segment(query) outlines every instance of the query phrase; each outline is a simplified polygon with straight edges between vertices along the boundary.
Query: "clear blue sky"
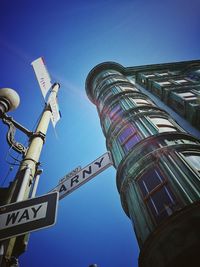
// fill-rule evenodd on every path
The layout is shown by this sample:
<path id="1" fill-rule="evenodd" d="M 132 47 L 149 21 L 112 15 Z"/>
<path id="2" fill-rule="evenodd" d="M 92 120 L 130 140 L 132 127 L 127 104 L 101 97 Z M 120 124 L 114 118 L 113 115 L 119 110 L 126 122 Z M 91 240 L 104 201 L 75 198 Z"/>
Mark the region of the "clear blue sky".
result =
<path id="1" fill-rule="evenodd" d="M 94 106 L 88 100 L 85 91 L 85 80 L 89 71 L 96 65 L 104 61 L 115 61 L 125 66 L 129 66 L 196 59 L 200 58 L 199 42 L 200 26 L 199 14 L 200 6 L 200 0 L 168 0 L 164 1 L 144 0 L 128 0 L 120 1 L 108 0 L 94 1 L 42 0 L 38 1 L 16 0 L 0 0 L 0 87 L 11 87 L 19 93 L 21 100 L 19 108 L 11 114 L 16 120 L 28 128 L 32 130 L 44 105 L 43 98 L 36 80 L 30 63 L 42 55 L 45 59 L 50 73 L 53 79 L 61 84 L 59 96 L 59 101 L 62 117 L 56 128 L 56 135 L 51 125 L 48 132 L 47 139 L 42 154 L 41 161 L 44 171 L 41 177 L 37 195 L 45 194 L 58 184 L 59 179 L 79 165 L 83 167 L 97 158 L 106 151 L 105 140 L 101 130 L 97 113 Z M 138 248 L 131 223 L 122 210 L 115 182 L 115 169 L 111 167 L 67 197 L 60 201 L 56 226 L 38 231 L 31 234 L 28 250 L 20 259 L 21 267 L 40 267 L 44 266 L 53 267 L 86 267 L 92 263 L 97 263 L 101 267 L 137 267 Z M 13 161 L 8 152 L 8 147 L 5 141 L 6 126 L 1 123 L 0 128 L 1 147 L 0 162 L 0 182 L 3 182 L 10 167 L 8 163 Z M 17 166 L 7 176 L 4 186 L 13 179 Z M 27 139 L 19 133 L 16 137 L 23 142 Z M 11 155 L 17 155 L 10 151 Z"/>

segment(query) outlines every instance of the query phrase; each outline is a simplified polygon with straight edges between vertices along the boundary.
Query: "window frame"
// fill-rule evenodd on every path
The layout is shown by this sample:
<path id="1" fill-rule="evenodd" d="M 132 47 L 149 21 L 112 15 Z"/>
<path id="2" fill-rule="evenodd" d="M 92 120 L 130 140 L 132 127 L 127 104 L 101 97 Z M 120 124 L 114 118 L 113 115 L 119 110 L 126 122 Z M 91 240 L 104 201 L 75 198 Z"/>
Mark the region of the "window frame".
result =
<path id="1" fill-rule="evenodd" d="M 124 153 L 126 153 L 130 151 L 136 143 L 137 144 L 141 139 L 141 138 L 138 133 L 137 128 L 130 124 L 130 126 L 129 124 L 127 128 L 127 124 L 118 134 L 117 139 L 120 144 L 122 147 L 124 151 Z M 120 135 L 121 135 L 126 131 L 129 129 L 132 129 L 132 131 L 133 132 L 127 133 L 127 137 L 123 140 L 121 139 L 120 141 Z M 134 139 L 137 139 L 136 142 L 133 143 L 129 149 L 127 145 L 131 140 L 133 140 Z"/>
<path id="2" fill-rule="evenodd" d="M 137 180 L 137 186 L 138 186 L 141 197 L 144 202 L 145 206 L 146 207 L 148 211 L 150 216 L 155 223 L 158 224 L 160 223 L 172 214 L 174 213 L 177 208 L 180 204 L 180 202 L 177 198 L 170 185 L 167 178 L 164 174 L 158 167 L 154 166 L 142 173 L 138 179 Z M 149 191 L 148 192 L 148 188 L 144 188 L 146 189 L 146 195 L 145 195 L 140 186 L 139 180 L 140 182 L 140 180 L 144 183 L 146 182 L 142 180 L 149 171 L 152 171 L 158 175 L 161 179 L 160 178 L 161 183 L 156 185 L 154 188 Z M 163 204 L 163 208 L 158 210 L 159 204 L 161 203 L 157 202 L 157 205 L 155 199 L 153 199 L 153 196 L 156 196 L 156 193 L 161 193 L 161 189 L 165 191 L 166 195 L 170 201 L 170 203 L 166 203 L 166 207 L 164 202 L 161 204 Z M 167 214 L 163 215 L 165 211 Z M 154 210 L 151 208 L 154 207 Z"/>
<path id="3" fill-rule="evenodd" d="M 149 122 L 153 125 L 158 132 L 158 133 L 169 132 L 173 132 L 178 131 L 178 129 L 169 119 L 164 117 L 148 116 L 147 118 Z M 155 121 L 156 119 L 161 120 L 161 123 Z M 173 129 L 171 130 L 164 130 L 165 128 L 168 129 Z M 165 121 L 166 123 L 163 122 Z"/>
<path id="4" fill-rule="evenodd" d="M 182 152 L 182 154 L 184 157 L 184 159 L 190 167 L 196 171 L 200 174 L 200 163 L 199 163 L 199 167 L 197 168 L 189 158 L 189 156 L 198 156 L 199 158 L 199 162 L 200 162 L 200 152 L 196 151 L 189 151 L 185 152 Z"/>

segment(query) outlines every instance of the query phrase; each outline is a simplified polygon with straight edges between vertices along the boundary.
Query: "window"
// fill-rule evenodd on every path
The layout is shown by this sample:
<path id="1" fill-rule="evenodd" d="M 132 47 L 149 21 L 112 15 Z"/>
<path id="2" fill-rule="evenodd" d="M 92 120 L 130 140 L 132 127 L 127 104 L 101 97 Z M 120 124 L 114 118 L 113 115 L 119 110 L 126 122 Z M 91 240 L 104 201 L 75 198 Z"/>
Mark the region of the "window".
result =
<path id="1" fill-rule="evenodd" d="M 109 116 L 111 120 L 115 120 L 120 117 L 121 113 L 122 115 L 123 110 L 122 110 L 120 105 L 117 105 L 110 111 Z"/>
<path id="2" fill-rule="evenodd" d="M 158 128 L 158 132 L 160 133 L 165 132 L 177 131 L 176 127 L 168 120 L 164 118 L 156 118 L 150 117 L 152 118 L 149 118 L 152 123 Z"/>
<path id="3" fill-rule="evenodd" d="M 129 81 L 133 84 L 135 84 L 135 76 L 131 76 L 133 77 L 130 76 L 128 77 L 127 77 Z"/>
<path id="4" fill-rule="evenodd" d="M 183 79 L 177 79 L 179 80 L 174 80 L 174 82 L 178 84 L 182 84 L 188 82 L 187 80 Z"/>
<path id="5" fill-rule="evenodd" d="M 138 183 L 142 192 L 144 197 L 146 198 L 150 192 L 156 188 L 159 185 L 164 182 L 164 180 L 162 176 L 160 176 L 158 172 L 153 170 L 150 170 L 148 174 L 147 173 L 140 179 L 139 179 Z"/>
<path id="6" fill-rule="evenodd" d="M 125 151 L 126 152 L 130 151 L 133 146 L 137 144 L 140 140 L 141 139 L 137 136 L 139 135 L 134 135 L 132 136 L 128 139 L 126 143 L 124 143 L 124 147 Z"/>
<path id="7" fill-rule="evenodd" d="M 124 143 L 131 135 L 135 134 L 135 129 L 132 127 L 128 127 L 124 129 L 121 133 L 118 138 L 119 138 L 120 143 Z"/>
<path id="8" fill-rule="evenodd" d="M 107 131 L 109 128 L 111 124 L 110 119 L 106 118 L 105 117 L 104 124 L 104 128 L 106 132 L 107 132 Z"/>
<path id="9" fill-rule="evenodd" d="M 164 73 L 157 73 L 157 75 L 162 77 L 163 76 L 167 76 L 169 74 L 166 72 L 162 72 Z"/>
<path id="10" fill-rule="evenodd" d="M 185 154 L 186 159 L 192 167 L 198 171 L 199 173 L 200 171 L 200 154 L 195 154 L 191 155 L 189 154 Z"/>
<path id="11" fill-rule="evenodd" d="M 143 76 L 145 76 L 145 78 L 151 78 L 156 76 L 153 74 L 148 74 Z"/>
<path id="12" fill-rule="evenodd" d="M 115 94 L 119 93 L 123 91 L 121 88 L 122 87 L 117 86 L 113 86 L 111 89 L 113 93 L 114 94 Z"/>
<path id="13" fill-rule="evenodd" d="M 162 82 L 157 82 L 158 85 L 163 86 L 164 86 L 172 84 L 168 81 L 164 81 Z"/>
<path id="14" fill-rule="evenodd" d="M 135 129 L 132 125 L 129 125 L 119 134 L 118 139 L 120 143 L 124 149 L 125 153 L 126 152 L 130 151 L 131 148 L 140 141 L 140 139 Z"/>
<path id="15" fill-rule="evenodd" d="M 184 92 L 182 93 L 178 93 L 179 96 L 189 100 L 195 99 L 198 97 L 194 96 L 196 95 L 190 92 Z"/>
<path id="16" fill-rule="evenodd" d="M 98 106 L 100 112 L 101 112 L 104 106 L 101 101 L 99 104 L 99 108 Z"/>
<path id="17" fill-rule="evenodd" d="M 179 95 L 186 98 L 189 97 L 194 96 L 194 94 L 190 92 L 182 92 L 184 93 L 179 93 Z"/>
<path id="18" fill-rule="evenodd" d="M 115 165 L 116 166 L 118 166 L 124 155 L 124 153 L 121 147 L 115 139 L 112 142 L 111 150 L 113 151 L 113 157 Z"/>
<path id="19" fill-rule="evenodd" d="M 149 101 L 142 99 L 133 99 L 137 106 L 146 105 L 154 105 L 150 103 L 149 102 Z"/>
<path id="20" fill-rule="evenodd" d="M 177 208 L 178 204 L 177 200 L 170 187 L 167 183 L 167 179 L 161 174 L 159 170 L 155 169 L 151 169 L 147 171 L 139 178 L 138 183 L 142 196 L 144 201 L 147 206 L 150 213 L 153 217 L 157 223 L 161 222 L 163 219 L 171 215 Z"/>

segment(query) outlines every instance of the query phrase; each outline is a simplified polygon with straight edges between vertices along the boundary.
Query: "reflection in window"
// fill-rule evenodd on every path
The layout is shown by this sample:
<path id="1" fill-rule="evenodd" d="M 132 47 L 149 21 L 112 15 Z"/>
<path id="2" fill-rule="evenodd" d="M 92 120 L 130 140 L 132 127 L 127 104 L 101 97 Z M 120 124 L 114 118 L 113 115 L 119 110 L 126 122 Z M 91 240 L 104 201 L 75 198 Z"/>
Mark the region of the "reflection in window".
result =
<path id="1" fill-rule="evenodd" d="M 111 120 L 117 120 L 115 119 L 119 118 L 123 111 L 120 105 L 117 105 L 110 111 L 109 116 Z"/>
<path id="2" fill-rule="evenodd" d="M 164 82 L 157 82 L 157 84 L 159 84 L 160 86 L 164 86 L 172 84 L 171 83 L 167 81 L 162 81 Z"/>
<path id="3" fill-rule="evenodd" d="M 177 131 L 176 127 L 168 120 L 164 118 L 156 118 L 150 117 L 150 121 L 158 128 L 158 132 L 160 133 L 165 132 Z"/>
<path id="4" fill-rule="evenodd" d="M 126 141 L 131 135 L 135 134 L 135 129 L 132 127 L 128 127 L 124 129 L 121 133 L 118 138 L 119 138 L 120 143 L 122 143 L 126 142 Z"/>
<path id="5" fill-rule="evenodd" d="M 113 95 L 112 91 L 108 90 L 107 90 L 105 94 L 102 95 L 102 98 L 104 102 L 111 96 L 113 96 Z"/>
<path id="6" fill-rule="evenodd" d="M 189 100 L 193 100 L 197 98 L 196 95 L 191 92 L 185 92 L 181 93 L 177 93 L 178 96 L 179 94 L 179 96 Z"/>
<path id="7" fill-rule="evenodd" d="M 111 124 L 110 119 L 106 118 L 105 118 L 104 123 L 104 128 L 106 132 L 107 132 Z"/>
<path id="8" fill-rule="evenodd" d="M 151 78 L 156 76 L 153 74 L 148 74 L 143 76 L 145 76 L 145 78 Z"/>
<path id="9" fill-rule="evenodd" d="M 139 178 L 138 183 L 141 192 L 145 203 L 147 206 L 149 211 L 157 223 L 161 222 L 163 219 L 169 216 L 177 209 L 178 205 L 177 199 L 176 198 L 172 191 L 167 183 L 167 180 L 158 170 L 154 169 L 150 169 Z"/>
<path id="10" fill-rule="evenodd" d="M 135 102 L 137 106 L 146 105 L 154 105 L 148 101 L 144 99 L 134 99 L 134 103 Z"/>
<path id="11" fill-rule="evenodd" d="M 164 73 L 156 73 L 158 77 L 159 76 L 168 76 L 168 73 L 166 72 L 162 72 Z"/>
<path id="12" fill-rule="evenodd" d="M 126 152 L 130 151 L 132 147 L 140 141 L 140 138 L 137 133 L 135 129 L 132 125 L 128 125 L 128 127 L 127 127 L 119 134 L 118 139 L 125 151 Z"/>
<path id="13" fill-rule="evenodd" d="M 178 84 L 182 84 L 188 82 L 187 80 L 183 79 L 177 79 L 179 80 L 174 80 L 174 82 Z"/>
<path id="14" fill-rule="evenodd" d="M 128 142 L 124 143 L 124 148 L 126 152 L 130 151 L 133 146 L 137 144 L 140 140 L 141 139 L 137 136 L 139 135 L 134 134 L 136 135 L 131 136 L 127 141 Z"/>
<path id="15" fill-rule="evenodd" d="M 187 160 L 189 163 L 190 164 L 191 164 L 193 168 L 197 170 L 199 173 L 200 171 L 200 154 L 195 154 L 197 155 L 193 154 L 193 155 L 186 154 L 185 156 Z"/>
<path id="16" fill-rule="evenodd" d="M 112 144 L 111 149 L 113 153 L 112 153 L 115 165 L 116 166 L 118 166 L 124 155 L 124 153 L 121 147 L 115 139 L 112 142 Z"/>

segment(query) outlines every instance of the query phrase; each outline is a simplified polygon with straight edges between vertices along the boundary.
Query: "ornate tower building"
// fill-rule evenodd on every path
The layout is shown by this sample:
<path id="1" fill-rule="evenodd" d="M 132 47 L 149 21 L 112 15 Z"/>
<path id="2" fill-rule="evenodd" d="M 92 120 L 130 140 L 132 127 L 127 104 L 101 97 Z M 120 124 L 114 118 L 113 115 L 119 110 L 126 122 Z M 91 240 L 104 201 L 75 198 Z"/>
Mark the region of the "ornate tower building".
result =
<path id="1" fill-rule="evenodd" d="M 143 89 L 149 90 L 187 119 L 195 126 L 200 129 L 200 103 L 199 98 L 200 88 L 200 60 L 192 61 L 162 64 L 125 68 L 119 64 L 108 62 L 97 65 L 89 74 L 86 81 L 86 89 L 89 99 L 96 105 L 102 129 L 106 139 L 107 148 L 112 154 L 114 165 L 117 171 L 117 186 L 120 196 L 123 209 L 132 222 L 137 239 L 141 250 L 139 260 L 139 267 L 160 267 L 197 266 L 195 261 L 199 260 L 200 238 L 200 140 L 187 132 L 162 108 L 158 107 L 145 93 Z"/>

